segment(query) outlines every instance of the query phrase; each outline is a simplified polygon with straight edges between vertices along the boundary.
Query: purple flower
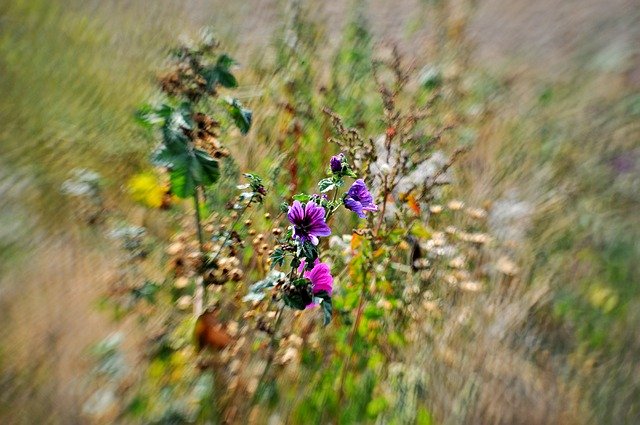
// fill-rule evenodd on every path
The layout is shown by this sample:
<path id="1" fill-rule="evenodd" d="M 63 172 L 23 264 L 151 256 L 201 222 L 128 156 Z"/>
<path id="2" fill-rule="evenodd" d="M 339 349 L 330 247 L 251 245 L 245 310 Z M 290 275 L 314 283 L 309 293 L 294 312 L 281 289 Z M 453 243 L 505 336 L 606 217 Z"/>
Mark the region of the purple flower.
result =
<path id="1" fill-rule="evenodd" d="M 304 206 L 298 201 L 294 201 L 288 212 L 287 216 L 289 220 L 293 225 L 293 236 L 303 243 L 310 240 L 312 244 L 317 245 L 319 241 L 317 236 L 328 236 L 332 233 L 325 221 L 325 211 L 323 207 L 319 206 L 314 202 L 310 201 Z"/>
<path id="2" fill-rule="evenodd" d="M 330 164 L 331 171 L 335 174 L 339 173 L 342 171 L 343 167 L 343 163 L 345 159 L 345 155 L 342 153 L 338 153 L 340 154 L 331 157 Z"/>
<path id="3" fill-rule="evenodd" d="M 321 263 L 316 259 L 314 263 L 314 267 L 310 270 L 304 272 L 303 276 L 311 281 L 312 285 L 312 291 L 315 295 L 322 291 L 326 291 L 330 295 L 332 294 L 333 284 L 333 278 L 331 274 L 329 266 L 325 263 Z M 297 272 L 302 272 L 305 267 L 305 260 L 302 260 Z"/>
<path id="4" fill-rule="evenodd" d="M 310 280 L 312 284 L 312 293 L 315 295 L 322 291 L 326 291 L 330 295 L 332 294 L 333 286 L 333 278 L 331 274 L 329 266 L 325 263 L 321 263 L 316 259 L 312 270 L 304 272 L 303 277 Z M 298 269 L 299 273 L 303 271 L 305 267 L 305 260 L 302 260 L 300 267 Z M 316 306 L 316 303 L 311 303 L 305 307 L 310 308 Z"/>
<path id="5" fill-rule="evenodd" d="M 373 202 L 373 198 L 367 187 L 362 179 L 358 179 L 352 185 L 345 196 L 344 201 L 345 208 L 355 212 L 360 218 L 365 218 L 365 211 L 377 211 L 378 207 Z"/>

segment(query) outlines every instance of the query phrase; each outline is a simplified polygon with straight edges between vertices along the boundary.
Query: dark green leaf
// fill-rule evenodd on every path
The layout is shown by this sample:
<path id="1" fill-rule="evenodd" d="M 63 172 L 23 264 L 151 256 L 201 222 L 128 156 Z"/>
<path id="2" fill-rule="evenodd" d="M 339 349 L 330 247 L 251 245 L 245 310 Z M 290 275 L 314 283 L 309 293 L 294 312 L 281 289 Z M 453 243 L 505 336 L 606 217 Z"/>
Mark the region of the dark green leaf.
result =
<path id="1" fill-rule="evenodd" d="M 195 192 L 195 187 L 201 185 L 208 186 L 216 182 L 219 178 L 220 174 L 218 161 L 212 158 L 204 151 L 197 149 L 190 151 L 189 146 L 177 144 L 165 145 L 155 152 L 153 156 L 153 162 L 158 165 L 167 166 L 170 170 L 170 180 L 172 193 L 179 197 L 184 198 L 192 196 Z"/>
<path id="2" fill-rule="evenodd" d="M 271 259 L 271 269 L 272 269 L 277 266 L 282 267 L 284 263 L 286 253 L 280 248 L 276 248 L 273 252 L 270 257 Z"/>
<path id="3" fill-rule="evenodd" d="M 311 270 L 314 266 L 315 261 L 318 257 L 318 252 L 317 247 L 310 242 L 306 241 L 299 247 L 299 255 L 305 259 L 305 270 Z"/>
<path id="4" fill-rule="evenodd" d="M 248 132 L 251 126 L 252 120 L 252 111 L 243 107 L 241 103 L 237 99 L 233 98 L 226 98 L 227 105 L 227 109 L 231 117 L 236 125 L 244 135 Z"/>
<path id="5" fill-rule="evenodd" d="M 236 78 L 229 72 L 220 70 L 218 76 L 218 81 L 221 86 L 228 88 L 234 88 L 238 86 L 238 84 Z"/>
<path id="6" fill-rule="evenodd" d="M 329 295 L 327 291 L 321 291 L 316 293 L 314 298 L 314 302 L 319 303 L 322 309 L 323 313 L 323 325 L 325 326 L 329 324 L 332 318 L 333 311 L 332 300 L 331 296 Z"/>
<path id="7" fill-rule="evenodd" d="M 194 149 L 195 160 L 195 164 L 200 166 L 194 168 L 202 174 L 198 175 L 197 183 L 206 186 L 208 186 L 217 182 L 220 176 L 219 166 L 219 162 L 211 157 L 207 152 L 199 149 Z"/>
<path id="8" fill-rule="evenodd" d="M 210 90 L 219 84 L 220 85 L 227 88 L 234 88 L 238 86 L 237 80 L 229 70 L 229 69 L 235 62 L 231 57 L 223 53 L 218 59 L 215 65 L 212 65 L 203 69 L 202 76 L 205 80 L 207 85 L 207 89 Z"/>
<path id="9" fill-rule="evenodd" d="M 218 81 L 221 86 L 228 88 L 232 88 L 237 87 L 238 84 L 236 78 L 230 73 L 229 69 L 235 62 L 231 57 L 223 53 L 219 58 L 217 62 L 216 66 L 218 73 Z"/>
<path id="10" fill-rule="evenodd" d="M 284 293 L 283 300 L 286 305 L 292 308 L 300 310 L 304 310 L 307 306 L 313 302 L 313 297 L 311 291 L 311 281 L 305 278 L 300 278 L 292 281 L 292 287 Z"/>
<path id="11" fill-rule="evenodd" d="M 290 265 L 293 269 L 298 269 L 301 263 L 300 259 L 296 257 L 293 257 L 291 262 Z"/>
<path id="12" fill-rule="evenodd" d="M 235 60 L 228 55 L 226 54 L 221 54 L 217 61 L 217 66 L 221 67 L 222 68 L 227 69 L 237 62 L 235 62 Z"/>

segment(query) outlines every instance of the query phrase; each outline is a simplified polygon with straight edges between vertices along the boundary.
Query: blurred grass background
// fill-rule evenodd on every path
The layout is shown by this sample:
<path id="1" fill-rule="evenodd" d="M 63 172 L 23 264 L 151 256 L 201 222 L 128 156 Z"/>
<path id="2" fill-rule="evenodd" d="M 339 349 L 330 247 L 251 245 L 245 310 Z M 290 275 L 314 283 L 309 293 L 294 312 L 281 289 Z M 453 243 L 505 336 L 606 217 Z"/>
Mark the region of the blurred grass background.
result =
<path id="1" fill-rule="evenodd" d="M 416 64 L 433 66 L 456 87 L 450 113 L 466 124 L 456 137 L 467 138 L 474 146 L 458 173 L 457 195 L 474 205 L 486 202 L 505 213 L 495 226 L 526 275 L 508 294 L 490 293 L 469 301 L 467 309 L 496 304 L 499 311 L 520 310 L 520 315 L 497 314 L 479 322 L 471 335 L 452 326 L 432 346 L 407 349 L 407 362 L 428 372 L 428 406 L 442 423 L 520 423 L 518 413 L 532 411 L 530 423 L 636 423 L 640 416 L 640 268 L 639 220 L 640 147 L 640 5 L 635 1 L 467 1 L 421 0 L 305 3 L 298 21 L 291 18 L 287 1 L 75 1 L 15 0 L 0 3 L 0 315 L 3 322 L 0 346 L 0 416 L 4 423 L 82 423 L 80 412 L 85 395 L 86 347 L 114 327 L 93 306 L 111 273 L 110 249 L 98 236 L 79 231 L 60 188 L 72 168 L 87 167 L 104 175 L 109 205 L 139 217 L 124 189 L 127 179 L 144 168 L 152 142 L 136 127 L 132 114 L 139 105 L 153 99 L 155 75 L 178 36 L 195 36 L 203 25 L 211 25 L 240 65 L 241 99 L 255 110 L 255 125 L 246 144 L 240 147 L 227 140 L 242 169 L 268 169 L 281 154 L 301 170 L 321 167 L 330 153 L 322 150 L 328 131 L 319 111 L 326 103 L 373 134 L 381 130 L 368 62 L 378 42 L 392 40 Z M 297 141 L 286 131 L 292 120 L 276 104 L 285 101 L 304 112 L 302 141 Z M 457 360 L 438 361 L 442 348 L 453 350 Z M 291 34 L 302 36 L 296 51 L 287 48 Z M 498 344 L 492 336 L 496 328 L 503 330 Z M 456 305 L 447 314 L 455 318 L 461 307 Z M 297 183 L 305 187 L 304 174 Z"/>

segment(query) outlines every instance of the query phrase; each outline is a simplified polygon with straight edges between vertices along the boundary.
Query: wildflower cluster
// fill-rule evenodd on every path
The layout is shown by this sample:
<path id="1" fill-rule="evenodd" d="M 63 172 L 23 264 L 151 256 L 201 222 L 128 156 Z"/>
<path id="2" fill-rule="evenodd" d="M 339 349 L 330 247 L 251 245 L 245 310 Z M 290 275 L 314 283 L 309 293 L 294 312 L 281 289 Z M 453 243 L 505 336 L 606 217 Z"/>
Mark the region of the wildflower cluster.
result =
<path id="1" fill-rule="evenodd" d="M 325 325 L 331 321 L 332 307 L 333 278 L 329 265 L 320 261 L 320 239 L 330 236 L 332 232 L 328 223 L 335 212 L 342 206 L 354 212 L 361 218 L 365 218 L 365 212 L 377 212 L 377 207 L 373 202 L 373 198 L 363 179 L 357 179 L 341 197 L 338 196 L 340 188 L 345 184 L 344 177 L 357 177 L 344 154 L 341 153 L 330 158 L 329 177 L 322 179 L 318 184 L 320 194 L 296 194 L 291 205 L 283 204 L 281 209 L 290 224 L 288 230 L 278 241 L 278 246 L 271 252 L 270 259 L 272 271 L 265 279 L 251 286 L 249 294 L 244 299 L 248 301 L 256 301 L 265 297 L 264 291 L 273 290 L 272 298 L 279 300 L 292 309 L 301 310 L 320 305 L 323 311 Z M 287 261 L 291 271 L 287 274 L 273 269 L 283 267 Z M 326 193 L 332 191 L 334 197 L 330 200 Z"/>

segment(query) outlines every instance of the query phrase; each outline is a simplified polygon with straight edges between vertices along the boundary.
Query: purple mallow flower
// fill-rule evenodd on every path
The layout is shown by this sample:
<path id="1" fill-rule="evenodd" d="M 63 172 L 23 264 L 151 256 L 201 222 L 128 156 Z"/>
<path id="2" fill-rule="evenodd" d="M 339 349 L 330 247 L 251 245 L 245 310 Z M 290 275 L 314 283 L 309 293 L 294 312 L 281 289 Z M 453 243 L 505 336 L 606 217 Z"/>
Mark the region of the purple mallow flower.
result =
<path id="1" fill-rule="evenodd" d="M 312 244 L 317 245 L 319 236 L 328 236 L 332 233 L 325 221 L 325 209 L 312 201 L 307 202 L 304 207 L 299 201 L 294 201 L 287 214 L 288 219 L 293 225 L 293 236 L 299 239 L 300 242 L 311 241 Z"/>
<path id="2" fill-rule="evenodd" d="M 310 270 L 304 272 L 303 276 L 311 281 L 313 294 L 317 294 L 322 291 L 326 291 L 330 295 L 332 294 L 333 286 L 333 278 L 331 274 L 329 266 L 325 263 L 321 263 L 316 259 L 314 263 L 314 267 Z M 305 267 L 305 260 L 302 260 L 297 272 L 302 272 Z"/>
<path id="3" fill-rule="evenodd" d="M 345 196 L 344 201 L 345 208 L 355 212 L 360 218 L 365 218 L 365 211 L 377 211 L 378 207 L 373 202 L 373 198 L 367 187 L 362 179 L 358 179 L 352 185 Z"/>
<path id="4" fill-rule="evenodd" d="M 321 263 L 316 258 L 313 269 L 304 272 L 303 277 L 311 281 L 313 294 L 315 295 L 322 291 L 326 291 L 331 296 L 333 288 L 333 278 L 331 274 L 329 266 L 325 263 Z M 305 267 L 305 262 L 303 259 L 298 270 L 299 273 L 303 271 Z M 305 307 L 310 308 L 316 306 L 316 303 L 311 303 Z"/>
<path id="5" fill-rule="evenodd" d="M 339 173 L 342 171 L 343 167 L 343 163 L 345 159 L 345 155 L 342 153 L 339 154 L 331 157 L 330 164 L 331 171 L 335 174 Z"/>

